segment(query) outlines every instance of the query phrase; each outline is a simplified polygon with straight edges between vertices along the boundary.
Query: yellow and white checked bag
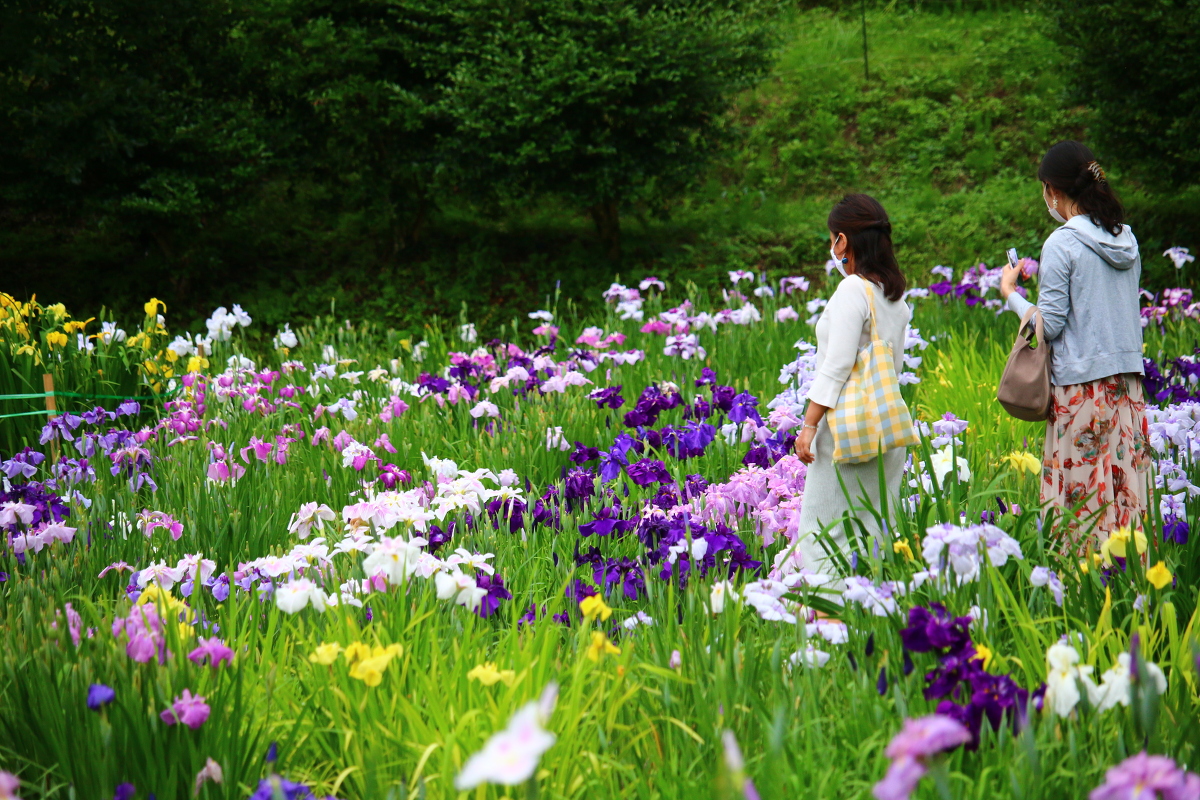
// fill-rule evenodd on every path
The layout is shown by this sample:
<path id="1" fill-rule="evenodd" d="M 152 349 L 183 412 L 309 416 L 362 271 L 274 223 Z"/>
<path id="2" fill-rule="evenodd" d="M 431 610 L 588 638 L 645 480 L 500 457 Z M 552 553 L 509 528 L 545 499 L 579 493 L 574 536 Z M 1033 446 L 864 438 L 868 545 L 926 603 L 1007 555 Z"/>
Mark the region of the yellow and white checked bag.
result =
<path id="1" fill-rule="evenodd" d="M 870 285 L 864 285 L 870 309 L 870 343 L 858 352 L 857 360 L 844 386 L 837 404 L 827 415 L 834 446 L 832 457 L 833 462 L 862 463 L 892 449 L 918 444 L 920 440 L 914 428 L 909 410 L 902 397 L 895 369 L 891 346 L 879 336 L 876 324 L 874 297 Z"/>

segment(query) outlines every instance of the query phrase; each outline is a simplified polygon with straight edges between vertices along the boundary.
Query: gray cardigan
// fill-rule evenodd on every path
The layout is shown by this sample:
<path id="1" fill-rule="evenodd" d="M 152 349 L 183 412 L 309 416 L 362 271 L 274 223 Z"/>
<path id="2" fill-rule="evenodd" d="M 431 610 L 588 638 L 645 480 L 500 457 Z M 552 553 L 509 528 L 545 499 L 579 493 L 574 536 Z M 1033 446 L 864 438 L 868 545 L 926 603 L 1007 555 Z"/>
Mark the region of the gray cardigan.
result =
<path id="1" fill-rule="evenodd" d="M 1051 380 L 1054 385 L 1074 385 L 1119 374 L 1143 374 L 1143 347 L 1139 291 L 1141 266 L 1137 240 L 1126 225 L 1116 237 L 1093 223 L 1087 215 L 1076 215 L 1049 236 L 1043 247 L 1039 270 L 1038 307 L 1044 317 L 1044 336 L 1052 347 Z M 1008 308 L 1022 317 L 1032 304 L 1013 291 L 1008 300 Z"/>

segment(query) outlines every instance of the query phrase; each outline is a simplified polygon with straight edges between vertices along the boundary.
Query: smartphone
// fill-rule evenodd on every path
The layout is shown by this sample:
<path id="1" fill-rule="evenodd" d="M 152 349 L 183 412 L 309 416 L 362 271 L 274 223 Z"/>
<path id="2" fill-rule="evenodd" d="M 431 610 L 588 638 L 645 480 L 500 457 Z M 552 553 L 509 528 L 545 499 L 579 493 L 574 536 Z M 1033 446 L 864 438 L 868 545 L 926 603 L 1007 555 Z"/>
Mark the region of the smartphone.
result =
<path id="1" fill-rule="evenodd" d="M 1016 268 L 1018 259 L 1017 251 L 1016 248 L 1009 248 L 1006 252 L 1008 262 L 1011 267 Z"/>

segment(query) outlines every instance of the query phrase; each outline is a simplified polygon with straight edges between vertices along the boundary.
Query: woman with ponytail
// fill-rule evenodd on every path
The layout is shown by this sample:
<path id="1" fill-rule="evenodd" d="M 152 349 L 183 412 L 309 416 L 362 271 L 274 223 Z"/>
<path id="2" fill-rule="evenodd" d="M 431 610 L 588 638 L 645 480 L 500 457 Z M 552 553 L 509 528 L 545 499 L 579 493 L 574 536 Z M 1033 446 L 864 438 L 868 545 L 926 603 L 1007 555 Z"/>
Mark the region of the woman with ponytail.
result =
<path id="1" fill-rule="evenodd" d="M 1137 240 L 1124 222 L 1124 209 L 1091 151 L 1078 141 L 1063 141 L 1051 147 L 1042 160 L 1038 172 L 1048 213 L 1061 225 L 1045 241 L 1040 261 L 1037 307 L 1043 317 L 1045 341 L 1051 346 L 1052 403 L 1045 437 L 1041 498 L 1047 509 L 1055 507 L 1070 518 L 1067 541 L 1060 542 L 1061 550 L 1081 552 L 1095 547 L 1115 531 L 1140 527 L 1147 505 L 1146 479 L 1151 457 L 1144 414 L 1142 344 L 1139 289 L 1141 265 Z M 1005 270 L 1000 288 L 1009 308 L 1022 318 L 1033 305 L 1014 290 L 1021 271 L 1009 265 Z"/>
<path id="2" fill-rule="evenodd" d="M 897 502 L 900 482 L 906 459 L 906 449 L 898 446 L 864 462 L 833 464 L 834 442 L 826 412 L 838 406 L 860 351 L 871 342 L 872 307 L 878 336 L 890 346 L 893 368 L 897 374 L 902 370 L 904 345 L 911 309 L 903 299 L 906 283 L 893 251 L 891 222 L 880 202 L 865 194 L 846 195 L 829 213 L 830 253 L 843 278 L 816 323 L 817 348 L 814 379 L 808 391 L 808 407 L 795 446 L 797 455 L 808 467 L 802 500 L 796 547 L 808 569 L 833 572 L 818 534 L 827 527 L 829 536 L 848 557 L 849 549 L 841 519 L 849 514 L 865 526 L 869 535 L 878 538 L 881 534 L 873 514 L 852 508 L 851 497 L 858 505 L 881 509 L 881 493 L 886 493 L 889 504 Z M 906 408 L 890 408 L 883 411 L 911 426 Z"/>

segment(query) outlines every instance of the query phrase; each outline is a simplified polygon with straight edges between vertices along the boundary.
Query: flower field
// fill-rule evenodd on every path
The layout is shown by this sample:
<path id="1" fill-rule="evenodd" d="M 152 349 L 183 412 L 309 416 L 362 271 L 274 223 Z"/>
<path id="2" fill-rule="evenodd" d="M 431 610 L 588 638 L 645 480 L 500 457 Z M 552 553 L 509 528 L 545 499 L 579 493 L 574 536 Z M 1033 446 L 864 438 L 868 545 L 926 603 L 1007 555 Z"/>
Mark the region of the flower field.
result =
<path id="1" fill-rule="evenodd" d="M 815 355 L 812 326 L 834 282 L 736 273 L 717 296 L 647 278 L 605 292 L 603 313 L 582 318 L 554 301 L 486 337 L 467 318 L 411 336 L 327 317 L 264 333 L 240 307 L 215 311 L 203 332 L 172 330 L 168 309 L 152 299 L 138 331 L 3 296 L 0 325 L 0 420 L 0 525 L 6 533 L 0 588 L 0 797 L 75 798 L 743 797 L 1200 798 L 1198 704 L 1197 605 L 1200 418 L 1197 305 L 1185 289 L 1146 295 L 1144 313 L 1151 443 L 1155 451 L 1150 519 L 1080 553 L 1061 550 L 1056 537 L 1068 509 L 1039 509 L 1042 426 L 1007 418 L 994 394 L 1017 325 L 997 312 L 998 271 L 981 265 L 963 272 L 940 268 L 908 296 L 915 310 L 901 382 L 922 432 L 897 501 L 841 521 L 856 549 L 832 566 L 805 564 L 794 549 L 806 468 L 790 453 Z M 42 374 L 55 375 L 57 414 L 43 415 Z M 868 541 L 861 520 L 874 515 L 889 536 Z"/>

